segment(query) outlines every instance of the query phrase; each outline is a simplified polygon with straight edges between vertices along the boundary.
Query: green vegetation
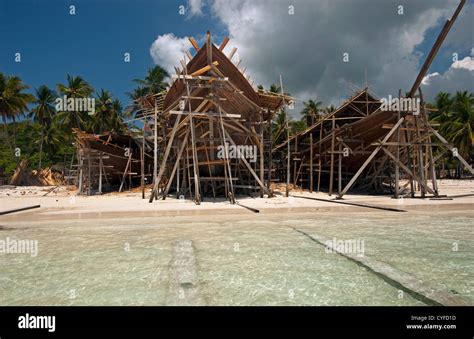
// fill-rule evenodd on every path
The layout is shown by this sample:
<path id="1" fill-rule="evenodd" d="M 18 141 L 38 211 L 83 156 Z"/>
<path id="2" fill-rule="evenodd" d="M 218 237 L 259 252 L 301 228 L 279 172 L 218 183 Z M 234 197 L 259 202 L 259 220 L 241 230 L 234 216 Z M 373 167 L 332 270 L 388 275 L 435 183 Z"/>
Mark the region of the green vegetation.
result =
<path id="1" fill-rule="evenodd" d="M 72 128 L 78 128 L 90 133 L 100 134 L 109 131 L 124 133 L 128 131 L 123 119 L 137 112 L 136 100 L 146 95 L 164 91 L 168 84 L 164 81 L 170 76 L 160 65 L 149 69 L 144 79 L 134 79 L 139 86 L 128 94 L 133 104 L 124 110 L 120 101 L 112 96 L 110 92 L 104 89 L 97 91 L 85 80 L 79 76 L 67 75 L 65 84 L 58 84 L 56 91 L 43 85 L 34 90 L 34 94 L 26 93 L 30 88 L 19 77 L 0 74 L 0 114 L 2 118 L 3 126 L 0 136 L 0 177 L 10 176 L 22 159 L 28 159 L 29 167 L 33 169 L 55 165 L 61 167 L 70 162 L 74 150 Z M 456 145 L 461 155 L 467 159 L 474 159 L 473 135 L 474 123 L 474 94 L 466 91 L 453 94 L 440 92 L 434 103 L 429 105 L 432 111 L 430 118 L 432 122 L 439 124 L 439 129 L 448 141 Z M 308 100 L 301 111 L 302 119 L 295 119 L 290 116 L 288 122 L 291 135 L 297 134 L 335 109 L 332 105 L 325 108 L 320 101 Z M 84 111 L 56 111 L 56 99 L 63 96 L 80 99 L 91 97 L 95 98 L 95 113 L 91 115 Z M 273 146 L 286 141 L 286 130 L 287 110 L 281 110 L 275 117 L 272 123 Z M 448 155 L 443 165 L 450 169 L 460 170 L 455 161 Z M 272 85 L 268 91 L 275 93 L 281 93 L 280 86 Z"/>

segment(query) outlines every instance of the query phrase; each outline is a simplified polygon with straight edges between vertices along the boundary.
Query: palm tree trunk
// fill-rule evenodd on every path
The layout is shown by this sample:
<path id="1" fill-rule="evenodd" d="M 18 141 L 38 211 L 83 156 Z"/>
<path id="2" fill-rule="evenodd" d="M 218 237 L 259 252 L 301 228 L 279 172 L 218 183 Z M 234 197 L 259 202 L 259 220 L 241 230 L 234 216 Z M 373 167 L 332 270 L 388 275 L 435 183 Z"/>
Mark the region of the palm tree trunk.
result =
<path id="1" fill-rule="evenodd" d="M 13 141 L 14 149 L 16 149 L 16 121 L 14 117 L 13 118 Z"/>
<path id="2" fill-rule="evenodd" d="M 5 116 L 3 116 L 3 123 L 5 131 L 6 139 L 8 145 L 12 153 L 14 152 L 14 150 L 12 146 L 8 130 L 8 127 Z"/>
<path id="3" fill-rule="evenodd" d="M 76 123 L 78 129 L 81 130 L 82 130 L 81 127 L 80 122 L 78 116 L 78 112 L 74 112 L 74 116 Z"/>
<path id="4" fill-rule="evenodd" d="M 43 142 L 44 136 L 44 127 L 45 126 L 41 125 L 41 136 L 40 143 L 39 160 L 39 164 L 38 169 L 41 169 L 42 161 Z"/>

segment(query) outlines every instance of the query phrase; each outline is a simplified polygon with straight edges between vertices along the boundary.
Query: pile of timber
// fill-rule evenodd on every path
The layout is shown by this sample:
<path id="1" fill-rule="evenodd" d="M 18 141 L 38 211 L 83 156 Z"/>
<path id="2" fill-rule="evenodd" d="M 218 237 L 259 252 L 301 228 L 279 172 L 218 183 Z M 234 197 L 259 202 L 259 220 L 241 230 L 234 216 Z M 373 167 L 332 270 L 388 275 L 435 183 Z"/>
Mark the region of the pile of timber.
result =
<path id="1" fill-rule="evenodd" d="M 61 185 L 65 184 L 64 173 L 57 171 L 50 167 L 37 170 L 32 170 L 28 169 L 28 161 L 25 159 L 20 162 L 20 164 L 15 171 L 10 181 L 10 185 L 21 186 L 52 186 Z"/>

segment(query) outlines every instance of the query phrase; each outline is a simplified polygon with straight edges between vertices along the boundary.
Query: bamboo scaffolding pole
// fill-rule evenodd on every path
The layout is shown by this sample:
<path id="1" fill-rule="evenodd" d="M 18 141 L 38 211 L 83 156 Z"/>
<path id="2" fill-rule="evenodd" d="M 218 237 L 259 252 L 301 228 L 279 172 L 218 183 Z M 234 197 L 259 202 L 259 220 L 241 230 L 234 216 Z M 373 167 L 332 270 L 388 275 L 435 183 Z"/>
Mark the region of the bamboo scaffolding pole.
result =
<path id="1" fill-rule="evenodd" d="M 310 151 L 310 171 L 309 169 L 310 174 L 309 179 L 309 183 L 310 187 L 309 188 L 309 192 L 312 193 L 313 191 L 313 179 L 314 175 L 313 168 L 313 134 L 314 133 L 310 132 L 310 142 L 311 146 Z"/>
<path id="2" fill-rule="evenodd" d="M 403 122 L 405 120 L 403 116 L 387 134 L 382 141 L 376 148 L 372 153 L 366 160 L 349 182 L 342 191 L 340 195 L 338 195 L 338 198 L 342 198 L 343 195 L 347 193 L 347 192 L 352 186 L 367 166 L 382 148 L 384 144 L 393 134 Z"/>
<path id="3" fill-rule="evenodd" d="M 335 117 L 333 114 L 332 119 L 332 123 L 331 140 L 330 169 L 330 174 L 329 191 L 329 195 L 330 197 L 333 193 L 334 170 L 334 157 L 335 137 Z"/>

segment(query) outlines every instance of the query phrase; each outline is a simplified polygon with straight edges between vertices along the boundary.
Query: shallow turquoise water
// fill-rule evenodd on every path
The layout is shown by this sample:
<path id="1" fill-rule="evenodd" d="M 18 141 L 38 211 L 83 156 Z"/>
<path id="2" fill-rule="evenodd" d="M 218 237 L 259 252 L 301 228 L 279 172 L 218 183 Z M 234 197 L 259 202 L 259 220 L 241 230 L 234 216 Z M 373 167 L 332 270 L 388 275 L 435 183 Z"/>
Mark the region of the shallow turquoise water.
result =
<path id="1" fill-rule="evenodd" d="M 427 213 L 391 214 L 378 212 L 343 214 L 326 211 L 322 213 L 280 214 L 248 214 L 224 216 L 150 217 L 93 220 L 18 222 L 3 222 L 0 238 L 34 239 L 39 241 L 39 255 L 33 258 L 27 254 L 0 254 L 0 305 L 165 305 L 169 288 L 169 273 L 173 241 L 189 239 L 193 241 L 198 270 L 200 292 L 206 304 L 211 305 L 424 305 L 405 293 L 402 298 L 397 289 L 356 264 L 336 254 L 328 254 L 323 247 L 294 231 L 292 227 L 326 238 L 351 239 L 363 239 L 365 243 L 365 255 L 385 262 L 427 281 L 432 285 L 454 291 L 473 300 L 474 257 L 473 216 L 443 213 L 432 216 Z M 454 242 L 458 243 L 458 251 L 451 250 Z"/>

